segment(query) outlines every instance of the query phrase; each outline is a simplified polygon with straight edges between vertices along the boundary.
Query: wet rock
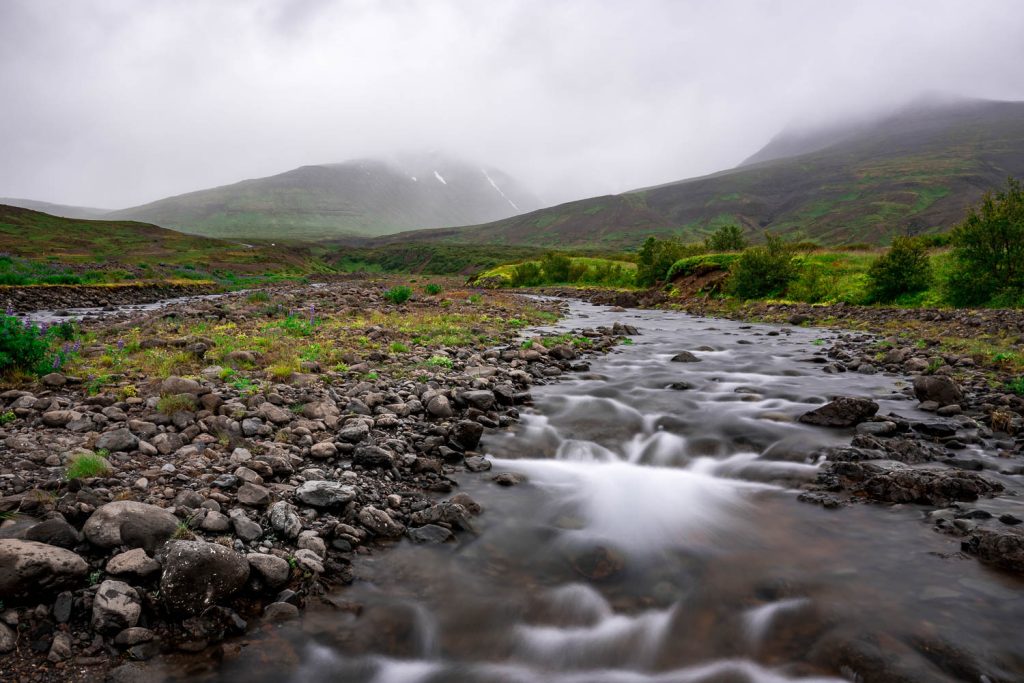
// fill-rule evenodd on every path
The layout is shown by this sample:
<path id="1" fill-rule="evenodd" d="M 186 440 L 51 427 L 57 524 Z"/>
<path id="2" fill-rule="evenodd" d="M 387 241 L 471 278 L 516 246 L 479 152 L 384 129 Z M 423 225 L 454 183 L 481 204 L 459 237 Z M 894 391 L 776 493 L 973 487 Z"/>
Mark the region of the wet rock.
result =
<path id="1" fill-rule="evenodd" d="M 1004 529 L 978 529 L 972 532 L 962 545 L 965 550 L 978 556 L 983 562 L 1019 573 L 1024 573 L 1024 531 L 1016 528 Z"/>
<path id="2" fill-rule="evenodd" d="M 450 439 L 453 445 L 464 450 L 474 450 L 478 445 L 483 433 L 483 427 L 480 423 L 469 420 L 461 420 L 452 427 L 450 435 Z"/>
<path id="3" fill-rule="evenodd" d="M 689 351 L 683 351 L 678 353 L 671 358 L 671 362 L 684 363 L 691 363 L 700 362 L 699 358 Z"/>
<path id="4" fill-rule="evenodd" d="M 9 600 L 31 599 L 43 594 L 77 587 L 83 582 L 89 568 L 84 559 L 70 550 L 37 542 L 14 539 L 0 539 L 0 599 Z"/>
<path id="5" fill-rule="evenodd" d="M 842 428 L 851 427 L 867 420 L 875 415 L 879 408 L 877 403 L 869 399 L 854 397 L 840 397 L 800 416 L 799 422 L 820 426 Z"/>
<path id="6" fill-rule="evenodd" d="M 950 437 L 955 435 L 957 431 L 957 426 L 953 423 L 941 420 L 933 420 L 924 422 L 914 423 L 912 428 L 917 432 L 927 436 L 940 437 Z"/>
<path id="7" fill-rule="evenodd" d="M 87 539 L 93 544 L 102 548 L 110 548 L 125 545 L 135 548 L 140 547 L 151 553 L 174 534 L 178 526 L 178 521 L 175 516 L 163 508 L 135 501 L 115 501 L 98 508 L 85 523 L 83 531 Z"/>
<path id="8" fill-rule="evenodd" d="M 428 524 L 421 527 L 411 528 L 407 531 L 407 535 L 413 542 L 423 544 L 430 544 L 443 543 L 452 538 L 453 534 L 449 529 L 433 524 Z"/>
<path id="9" fill-rule="evenodd" d="M 896 465 L 886 469 L 869 463 L 832 463 L 822 470 L 826 477 L 830 474 L 836 475 L 842 480 L 852 483 L 852 488 L 874 501 L 897 503 L 916 503 L 941 506 L 960 501 L 974 501 L 980 496 L 1002 491 L 1002 485 L 974 473 L 955 470 L 941 470 L 914 469 Z"/>
<path id="10" fill-rule="evenodd" d="M 431 524 L 445 524 L 469 531 L 473 531 L 473 527 L 468 510 L 460 504 L 450 501 L 444 501 L 413 513 L 410 518 L 410 524 L 420 526 Z"/>
<path id="11" fill-rule="evenodd" d="M 261 553 L 251 553 L 246 556 L 254 577 L 259 579 L 264 585 L 271 589 L 279 589 L 288 582 L 291 572 L 291 568 L 287 560 L 273 555 Z"/>
<path id="12" fill-rule="evenodd" d="M 375 534 L 387 538 L 393 538 L 401 536 L 405 531 L 405 526 L 399 522 L 395 521 L 386 511 L 370 506 L 366 506 L 359 511 L 358 518 L 360 523 L 366 528 Z"/>
<path id="13" fill-rule="evenodd" d="M 170 544 L 164 562 L 164 568 L 160 582 L 161 599 L 170 612 L 181 614 L 198 614 L 207 608 L 226 600 L 243 587 L 248 579 L 250 570 L 248 561 L 236 552 L 217 544 L 200 541 L 178 541 Z"/>
<path id="14" fill-rule="evenodd" d="M 269 623 L 280 623 L 294 620 L 299 617 L 299 609 L 294 605 L 284 602 L 274 602 L 265 607 L 263 613 L 263 620 Z"/>
<path id="15" fill-rule="evenodd" d="M 331 481 L 321 480 L 314 480 L 305 482 L 296 489 L 294 494 L 296 499 L 304 504 L 319 508 L 335 508 L 342 507 L 356 497 L 356 491 L 354 487 Z"/>
<path id="16" fill-rule="evenodd" d="M 492 477 L 492 481 L 497 484 L 504 487 L 509 487 L 517 485 L 524 482 L 527 479 L 523 475 L 511 472 L 503 472 Z"/>
<path id="17" fill-rule="evenodd" d="M 491 461 L 482 456 L 472 456 L 465 459 L 465 465 L 468 471 L 476 473 L 490 470 L 492 467 Z"/>
<path id="18" fill-rule="evenodd" d="M 95 443 L 95 449 L 102 449 L 112 452 L 125 452 L 135 450 L 139 444 L 139 439 L 126 428 L 120 428 L 101 434 Z"/>
<path id="19" fill-rule="evenodd" d="M 953 404 L 960 404 L 963 400 L 963 392 L 957 383 L 951 378 L 940 375 L 921 375 L 915 378 L 913 385 L 915 395 L 920 402 L 935 401 L 940 407 Z"/>
<path id="20" fill-rule="evenodd" d="M 136 626 L 141 615 L 142 608 L 138 592 L 133 588 L 124 582 L 115 580 L 107 580 L 101 583 L 94 597 L 91 624 L 92 628 L 103 633 L 112 633 Z"/>
<path id="21" fill-rule="evenodd" d="M 574 551 L 570 557 L 570 563 L 573 569 L 588 580 L 599 581 L 615 577 L 621 573 L 625 567 L 625 560 L 619 552 L 606 546 L 597 546 L 582 550 Z"/>

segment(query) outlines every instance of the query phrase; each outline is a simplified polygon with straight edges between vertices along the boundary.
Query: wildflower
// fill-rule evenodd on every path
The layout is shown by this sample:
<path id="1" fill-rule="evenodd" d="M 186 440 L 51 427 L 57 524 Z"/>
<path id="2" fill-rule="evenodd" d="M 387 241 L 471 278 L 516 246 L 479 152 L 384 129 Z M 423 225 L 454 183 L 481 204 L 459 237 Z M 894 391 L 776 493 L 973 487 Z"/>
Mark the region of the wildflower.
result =
<path id="1" fill-rule="evenodd" d="M 14 315 L 14 311 L 12 305 L 8 305 L 5 311 L 5 315 L 9 316 L 13 316 Z"/>
<path id="2" fill-rule="evenodd" d="M 60 369 L 62 362 L 61 356 L 58 355 L 54 357 L 52 366 L 54 371 L 56 371 Z"/>
<path id="3" fill-rule="evenodd" d="M 123 352 L 123 351 L 125 347 L 125 342 L 122 338 L 117 341 L 117 348 L 119 352 Z"/>

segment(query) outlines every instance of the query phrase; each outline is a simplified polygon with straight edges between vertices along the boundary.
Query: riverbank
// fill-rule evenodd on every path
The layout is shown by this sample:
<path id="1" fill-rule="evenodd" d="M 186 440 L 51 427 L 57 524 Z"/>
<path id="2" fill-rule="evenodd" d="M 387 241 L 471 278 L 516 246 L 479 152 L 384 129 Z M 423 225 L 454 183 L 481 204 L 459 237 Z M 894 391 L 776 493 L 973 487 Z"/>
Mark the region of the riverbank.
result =
<path id="1" fill-rule="evenodd" d="M 58 312 L 84 308 L 109 310 L 118 307 L 152 303 L 165 299 L 212 294 L 223 290 L 213 282 L 185 282 L 150 282 L 97 285 L 54 285 L 0 286 L 0 309 L 18 313 L 42 310 Z M 70 313 L 61 317 L 71 318 Z"/>
<path id="2" fill-rule="evenodd" d="M 153 314 L 119 314 L 115 325 L 101 320 L 86 323 L 80 351 L 40 385 L 9 387 L 0 396 L 0 438 L 8 455 L 0 463 L 0 588 L 4 602 L 0 624 L 0 670 L 6 680 L 99 680 L 124 660 L 145 660 L 165 651 L 199 651 L 255 626 L 293 620 L 306 599 L 350 580 L 353 555 L 376 552 L 403 537 L 418 543 L 444 543 L 455 534 L 472 533 L 476 504 L 459 494 L 437 504 L 434 496 L 454 493 L 453 472 L 486 472 L 491 464 L 475 450 L 484 430 L 514 424 L 532 386 L 587 367 L 581 357 L 610 350 L 629 331 L 623 327 L 517 342 L 523 327 L 556 321 L 561 305 L 503 293 L 479 293 L 456 288 L 414 293 L 409 301 L 391 302 L 392 282 L 346 281 L 178 303 Z"/>

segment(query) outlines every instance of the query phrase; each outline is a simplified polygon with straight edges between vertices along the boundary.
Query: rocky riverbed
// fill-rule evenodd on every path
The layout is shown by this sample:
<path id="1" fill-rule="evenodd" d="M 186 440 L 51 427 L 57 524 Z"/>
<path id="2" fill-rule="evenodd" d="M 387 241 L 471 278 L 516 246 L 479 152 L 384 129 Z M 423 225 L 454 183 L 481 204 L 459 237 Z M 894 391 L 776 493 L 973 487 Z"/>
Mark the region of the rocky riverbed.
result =
<path id="1" fill-rule="evenodd" d="M 607 352 L 633 330 L 619 325 L 523 343 L 518 328 L 542 313 L 546 322 L 555 319 L 560 305 L 461 292 L 395 304 L 384 298 L 386 286 L 344 281 L 316 288 L 279 289 L 270 296 L 186 302 L 149 315 L 118 315 L 116 324 L 94 321 L 76 366 L 47 375 L 39 385 L 10 388 L 0 394 L 2 457 L 0 461 L 0 670 L 3 680 L 102 680 L 126 660 L 146 660 L 163 651 L 197 651 L 258 625 L 294 620 L 307 597 L 351 581 L 351 559 L 406 538 L 415 543 L 443 543 L 455 534 L 472 533 L 479 506 L 456 490 L 451 474 L 469 470 L 487 478 L 490 464 L 476 449 L 484 431 L 514 424 L 533 387 L 586 367 L 582 354 Z M 344 330 L 355 332 L 362 343 L 331 350 L 348 361 L 329 368 L 310 358 L 284 376 L 267 377 L 266 366 L 281 357 L 270 350 L 292 342 L 282 338 L 244 348 L 246 335 L 255 335 L 254 311 L 273 298 L 276 317 L 300 306 L 313 344 L 319 353 Z M 143 365 L 149 352 L 170 349 L 192 373 L 153 378 Z M 112 353 L 127 354 L 100 382 L 75 375 L 75 369 L 91 368 Z M 203 337 L 212 320 L 243 342 L 217 352 L 218 338 Z M 69 478 L 75 462 L 102 462 L 103 472 Z M 454 327 L 424 339 L 439 308 Z M 132 330 L 135 347 L 116 350 L 115 339 Z M 512 476 L 498 473 L 498 484 L 515 483 Z M 384 323 L 365 326 L 368 315 Z"/>
<path id="2" fill-rule="evenodd" d="M 115 307 L 150 303 L 167 299 L 205 295 L 216 292 L 218 288 L 213 284 L 191 283 L 141 283 L 134 284 L 94 286 L 70 285 L 10 286 L 0 287 L 0 309 L 20 313 L 43 310 L 56 312 L 69 311 L 64 317 L 71 317 L 70 310 L 75 309 L 96 309 L 100 312 L 112 312 Z"/>

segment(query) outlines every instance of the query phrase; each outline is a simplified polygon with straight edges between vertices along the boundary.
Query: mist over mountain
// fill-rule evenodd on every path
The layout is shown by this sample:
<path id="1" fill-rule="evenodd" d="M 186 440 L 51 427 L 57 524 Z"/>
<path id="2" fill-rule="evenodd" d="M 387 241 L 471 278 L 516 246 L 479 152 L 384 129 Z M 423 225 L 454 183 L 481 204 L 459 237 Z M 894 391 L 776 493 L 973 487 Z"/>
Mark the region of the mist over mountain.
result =
<path id="1" fill-rule="evenodd" d="M 107 218 L 139 220 L 190 233 L 216 237 L 283 239 L 321 239 L 349 235 L 375 236 L 411 229 L 474 224 L 500 219 L 539 208 L 542 202 L 515 180 L 498 169 L 457 160 L 439 153 L 407 154 L 388 159 L 359 159 L 339 163 L 304 166 L 281 174 L 184 194 L 107 214 Z"/>
<path id="2" fill-rule="evenodd" d="M 568 247 L 632 248 L 649 235 L 675 235 L 687 240 L 699 239 L 720 224 L 736 223 L 756 238 L 765 229 L 793 238 L 816 240 L 826 244 L 885 243 L 895 234 L 940 232 L 961 221 L 967 207 L 977 202 L 984 192 L 1003 186 L 1008 176 L 1024 176 L 1024 102 L 946 100 L 920 102 L 874 118 L 807 131 L 784 131 L 735 169 L 628 192 L 568 203 L 481 226 L 394 236 L 386 241 L 407 240 Z"/>
<path id="3" fill-rule="evenodd" d="M 78 219 L 97 219 L 109 213 L 109 209 L 65 205 L 29 199 L 0 197 L 0 205 L 13 206 L 40 212 L 59 217 Z"/>

